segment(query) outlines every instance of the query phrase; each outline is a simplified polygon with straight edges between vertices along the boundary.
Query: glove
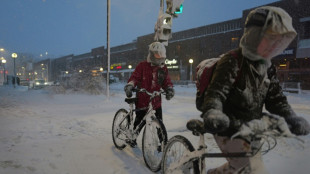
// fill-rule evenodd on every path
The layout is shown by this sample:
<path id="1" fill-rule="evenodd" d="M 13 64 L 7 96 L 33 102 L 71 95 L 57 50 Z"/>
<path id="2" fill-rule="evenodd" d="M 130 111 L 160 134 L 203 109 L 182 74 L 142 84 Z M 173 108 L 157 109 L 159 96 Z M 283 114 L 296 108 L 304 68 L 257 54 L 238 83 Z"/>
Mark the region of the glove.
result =
<path id="1" fill-rule="evenodd" d="M 126 94 L 126 96 L 130 98 L 131 96 L 132 98 L 132 89 L 135 87 L 131 84 L 127 84 L 126 86 L 125 84 L 124 90 Z"/>
<path id="2" fill-rule="evenodd" d="M 204 125 L 207 131 L 211 133 L 217 133 L 221 132 L 225 130 L 229 127 L 230 121 L 229 119 L 222 111 L 214 109 L 210 109 L 210 110 L 203 114 L 202 117 L 204 120 Z"/>
<path id="3" fill-rule="evenodd" d="M 302 117 L 295 116 L 291 116 L 291 117 L 286 118 L 286 122 L 288 123 L 290 131 L 294 134 L 297 135 L 306 135 L 310 133 L 310 126 L 308 122 Z"/>
<path id="4" fill-rule="evenodd" d="M 169 87 L 165 90 L 166 94 L 166 99 L 169 100 L 174 96 L 174 89 L 171 87 Z"/>

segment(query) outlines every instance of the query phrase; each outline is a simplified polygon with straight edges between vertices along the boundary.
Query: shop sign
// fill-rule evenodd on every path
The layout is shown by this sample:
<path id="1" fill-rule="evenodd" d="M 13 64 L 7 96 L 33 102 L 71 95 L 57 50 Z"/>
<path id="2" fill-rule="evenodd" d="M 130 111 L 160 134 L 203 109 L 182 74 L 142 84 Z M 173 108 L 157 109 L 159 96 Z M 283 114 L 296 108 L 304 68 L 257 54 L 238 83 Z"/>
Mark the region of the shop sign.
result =
<path id="1" fill-rule="evenodd" d="M 172 59 L 172 60 L 167 59 L 166 58 L 165 63 L 168 69 L 178 69 L 179 67 L 177 64 L 177 60 L 176 59 Z"/>
<path id="2" fill-rule="evenodd" d="M 166 59 L 165 62 L 166 65 L 173 65 L 177 64 L 177 60 L 175 59 L 172 60 Z"/>
<path id="3" fill-rule="evenodd" d="M 290 50 L 285 50 L 280 54 L 283 55 L 290 55 L 294 54 L 294 49 L 288 49 Z"/>
<path id="4" fill-rule="evenodd" d="M 115 63 L 110 66 L 110 68 L 111 70 L 116 69 L 118 70 L 123 68 L 123 66 L 127 63 L 124 62 L 122 63 Z"/>

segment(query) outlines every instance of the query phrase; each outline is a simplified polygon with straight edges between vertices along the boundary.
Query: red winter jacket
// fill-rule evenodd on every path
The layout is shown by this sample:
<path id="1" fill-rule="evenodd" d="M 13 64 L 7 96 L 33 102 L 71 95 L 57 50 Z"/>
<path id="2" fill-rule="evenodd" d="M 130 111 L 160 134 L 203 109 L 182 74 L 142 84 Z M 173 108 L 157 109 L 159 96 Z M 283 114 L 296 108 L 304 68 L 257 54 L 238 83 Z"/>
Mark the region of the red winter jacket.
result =
<path id="1" fill-rule="evenodd" d="M 165 89 L 169 87 L 173 87 L 173 85 L 169 76 L 167 68 L 165 64 L 164 67 L 156 66 L 151 66 L 151 63 L 147 62 L 148 61 L 144 61 L 139 63 L 128 81 L 128 83 L 132 84 L 136 87 L 141 88 L 145 88 L 148 92 L 159 91 L 161 87 L 162 88 Z M 148 106 L 149 100 L 150 98 L 146 93 L 140 92 L 137 94 L 138 100 L 136 104 L 136 108 L 143 108 Z M 154 109 L 161 107 L 161 97 L 157 97 L 153 99 L 152 104 Z M 158 69 L 162 69 L 164 73 L 164 79 L 162 84 L 161 86 L 158 82 Z"/>

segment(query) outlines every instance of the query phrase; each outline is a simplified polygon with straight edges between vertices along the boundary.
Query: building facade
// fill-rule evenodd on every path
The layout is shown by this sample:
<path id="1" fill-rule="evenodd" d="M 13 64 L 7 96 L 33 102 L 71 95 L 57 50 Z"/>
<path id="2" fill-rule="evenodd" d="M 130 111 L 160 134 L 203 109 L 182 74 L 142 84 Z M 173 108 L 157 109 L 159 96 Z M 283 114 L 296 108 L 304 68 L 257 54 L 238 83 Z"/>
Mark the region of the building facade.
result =
<path id="1" fill-rule="evenodd" d="M 191 79 L 190 75 L 194 76 L 195 72 L 195 68 L 202 60 L 219 56 L 224 53 L 239 46 L 239 43 L 243 33 L 246 17 L 252 9 L 247 9 L 242 12 L 242 17 L 235 19 L 199 27 L 191 29 L 173 33 L 171 38 L 167 47 L 167 53 L 166 64 L 169 69 L 169 73 L 173 81 L 185 81 Z M 280 7 L 289 13 L 293 20 L 293 25 L 298 34 L 294 40 L 282 54 L 274 58 L 273 62 L 277 67 L 278 71 L 278 75 L 280 82 L 300 82 L 302 89 L 310 89 L 310 0 L 283 0 L 265 5 Z M 113 47 L 111 48 L 110 61 L 110 72 L 122 80 L 126 81 L 137 64 L 141 61 L 146 60 L 148 53 L 148 45 L 152 43 L 154 39 L 154 34 L 147 34 L 149 35 L 140 36 L 134 41 L 130 43 Z M 51 61 L 51 70 L 50 74 L 52 80 L 56 80 L 66 76 L 66 71 L 75 71 L 86 66 L 90 69 L 95 70 L 102 68 L 103 74 L 107 69 L 107 51 L 102 47 L 91 49 L 91 52 L 76 56 L 70 55 L 58 58 Z M 193 59 L 193 64 L 189 63 L 189 59 Z"/>

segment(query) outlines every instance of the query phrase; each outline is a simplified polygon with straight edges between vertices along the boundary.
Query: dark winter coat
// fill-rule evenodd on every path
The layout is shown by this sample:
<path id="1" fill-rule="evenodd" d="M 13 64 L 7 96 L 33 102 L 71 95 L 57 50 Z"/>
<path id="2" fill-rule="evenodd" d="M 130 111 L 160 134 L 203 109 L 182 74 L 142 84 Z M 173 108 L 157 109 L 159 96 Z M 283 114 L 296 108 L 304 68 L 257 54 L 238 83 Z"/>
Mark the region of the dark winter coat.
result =
<path id="1" fill-rule="evenodd" d="M 173 87 L 173 85 L 169 76 L 167 67 L 164 65 L 163 67 L 159 66 L 152 66 L 150 62 L 144 61 L 138 64 L 133 73 L 128 81 L 129 84 L 133 84 L 133 86 L 140 88 L 145 88 L 148 92 L 159 91 L 160 89 L 161 88 L 166 89 L 169 87 Z M 149 101 L 150 97 L 145 93 L 138 93 L 138 100 L 136 104 L 136 108 L 143 108 L 148 106 Z M 160 107 L 161 107 L 161 97 L 155 97 L 152 102 L 154 110 Z"/>
<path id="2" fill-rule="evenodd" d="M 276 73 L 276 69 L 273 65 L 268 68 L 266 64 L 261 61 L 252 61 L 242 56 L 241 48 L 234 51 L 238 54 L 237 59 L 228 53 L 219 60 L 213 75 L 212 80 L 205 95 L 203 107 L 204 113 L 210 109 L 216 109 L 221 111 L 229 117 L 230 121 L 230 128 L 226 131 L 219 134 L 229 136 L 236 132 L 239 127 L 242 123 L 255 119 L 258 119 L 262 117 L 263 105 L 271 113 L 276 114 L 285 118 L 290 116 L 295 115 L 281 89 Z"/>

